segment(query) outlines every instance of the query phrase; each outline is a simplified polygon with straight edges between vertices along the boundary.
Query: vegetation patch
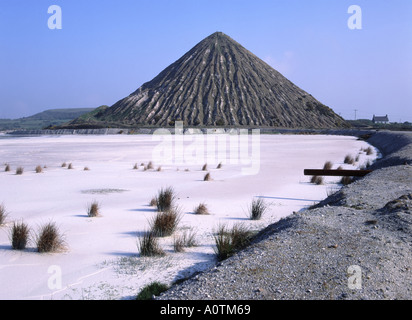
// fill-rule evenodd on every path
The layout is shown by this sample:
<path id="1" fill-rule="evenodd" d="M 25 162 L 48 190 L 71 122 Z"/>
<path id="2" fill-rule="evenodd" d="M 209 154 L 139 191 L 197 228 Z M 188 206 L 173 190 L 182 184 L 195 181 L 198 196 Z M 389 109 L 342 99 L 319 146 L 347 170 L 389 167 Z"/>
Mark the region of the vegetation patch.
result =
<path id="1" fill-rule="evenodd" d="M 128 191 L 129 190 L 121 189 L 103 188 L 101 189 L 94 189 L 82 190 L 81 193 L 86 194 L 107 194 L 116 193 L 120 193 Z"/>
<path id="2" fill-rule="evenodd" d="M 171 187 L 166 187 L 168 188 L 163 188 L 159 191 L 157 196 L 156 197 L 156 202 L 157 210 L 160 212 L 170 210 L 174 205 L 175 199 L 176 197 L 174 189 Z"/>
<path id="3" fill-rule="evenodd" d="M 257 198 L 259 199 L 253 199 L 249 209 L 249 216 L 251 220 L 260 220 L 267 209 L 268 208 L 266 203 L 265 202 L 262 198 Z"/>
<path id="4" fill-rule="evenodd" d="M 56 252 L 64 249 L 64 242 L 63 238 L 58 229 L 55 223 L 50 222 L 42 226 L 41 226 L 36 238 L 36 245 L 38 252 L 42 253 L 51 252 Z"/>
<path id="5" fill-rule="evenodd" d="M 322 176 L 312 176 L 310 182 L 318 185 L 322 185 L 324 182 L 324 180 Z"/>
<path id="6" fill-rule="evenodd" d="M 246 247 L 250 242 L 253 236 L 253 232 L 242 224 L 235 224 L 232 229 L 228 229 L 227 227 L 223 225 L 219 227 L 214 237 L 215 243 L 215 253 L 219 261 L 223 260 L 231 256 L 236 252 Z"/>
<path id="7" fill-rule="evenodd" d="M 96 217 L 100 216 L 100 206 L 98 202 L 96 201 L 94 201 L 88 206 L 87 211 L 87 215 L 90 217 Z"/>
<path id="8" fill-rule="evenodd" d="M 194 208 L 194 213 L 200 215 L 208 215 L 209 213 L 209 211 L 206 204 L 204 203 L 200 203 L 199 205 Z"/>
<path id="9" fill-rule="evenodd" d="M 23 222 L 14 222 L 11 231 L 11 241 L 12 249 L 17 250 L 23 250 L 25 249 L 29 239 L 29 235 L 30 229 L 27 224 L 22 221 Z"/>
<path id="10" fill-rule="evenodd" d="M 146 231 L 142 236 L 138 238 L 138 247 L 140 255 L 141 256 L 147 257 L 158 256 L 163 256 L 166 254 L 165 253 L 160 246 L 159 241 L 156 235 L 151 231 Z"/>
<path id="11" fill-rule="evenodd" d="M 169 289 L 168 285 L 158 282 L 153 282 L 143 287 L 143 288 L 139 293 L 136 298 L 136 300 L 152 300 L 154 296 L 158 296 L 159 295 L 163 292 Z"/>
<path id="12" fill-rule="evenodd" d="M 174 237 L 173 245 L 175 253 L 176 252 L 183 252 L 185 247 L 193 247 L 197 245 L 196 238 L 195 240 L 196 234 L 196 233 L 191 230 L 186 230 L 180 235 L 178 235 Z"/>
<path id="13" fill-rule="evenodd" d="M 151 230 L 155 236 L 162 237 L 166 237 L 172 235 L 175 230 L 176 230 L 181 218 L 180 210 L 175 207 L 163 212 L 158 212 L 156 216 L 150 222 Z"/>

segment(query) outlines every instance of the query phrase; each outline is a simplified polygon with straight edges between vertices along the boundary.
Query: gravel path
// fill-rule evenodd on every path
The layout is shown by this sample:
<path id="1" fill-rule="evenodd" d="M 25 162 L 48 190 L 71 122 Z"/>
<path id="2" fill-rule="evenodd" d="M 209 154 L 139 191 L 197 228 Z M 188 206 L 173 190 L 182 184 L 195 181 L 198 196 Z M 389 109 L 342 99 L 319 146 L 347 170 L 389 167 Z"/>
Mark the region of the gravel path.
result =
<path id="1" fill-rule="evenodd" d="M 159 300 L 219 300 L 294 299 L 412 299 L 412 133 L 374 132 L 367 141 L 380 149 L 385 157 L 373 165 L 373 172 L 345 187 L 312 209 L 296 213 L 268 227 L 259 234 L 250 246 L 212 268 L 176 285 L 158 297 Z"/>

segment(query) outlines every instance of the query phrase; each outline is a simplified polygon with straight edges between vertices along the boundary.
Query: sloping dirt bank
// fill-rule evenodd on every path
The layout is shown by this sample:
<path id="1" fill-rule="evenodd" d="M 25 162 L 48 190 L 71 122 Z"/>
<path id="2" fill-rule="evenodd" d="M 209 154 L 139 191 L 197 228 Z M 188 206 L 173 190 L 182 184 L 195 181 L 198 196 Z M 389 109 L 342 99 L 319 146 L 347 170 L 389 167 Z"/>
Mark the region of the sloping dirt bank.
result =
<path id="1" fill-rule="evenodd" d="M 173 287 L 157 299 L 199 300 L 204 299 L 229 300 L 253 299 L 412 299 L 412 133 L 388 132 L 371 132 L 367 141 L 382 151 L 383 157 L 372 166 L 373 172 L 345 187 L 319 204 L 315 208 L 296 213 L 268 227 L 259 234 L 250 246 L 215 267 Z"/>

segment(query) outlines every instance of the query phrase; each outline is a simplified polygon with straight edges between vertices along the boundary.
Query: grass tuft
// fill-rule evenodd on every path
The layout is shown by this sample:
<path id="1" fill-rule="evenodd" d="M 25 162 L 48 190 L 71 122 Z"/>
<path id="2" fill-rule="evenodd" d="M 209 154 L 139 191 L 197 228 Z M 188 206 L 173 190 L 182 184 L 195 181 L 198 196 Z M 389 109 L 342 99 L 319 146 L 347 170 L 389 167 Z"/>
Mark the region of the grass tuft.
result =
<path id="1" fill-rule="evenodd" d="M 153 207 L 157 207 L 157 201 L 156 197 L 153 197 L 150 202 L 149 205 Z"/>
<path id="2" fill-rule="evenodd" d="M 209 212 L 206 204 L 204 203 L 200 203 L 199 205 L 194 208 L 194 213 L 198 215 L 209 215 Z"/>
<path id="3" fill-rule="evenodd" d="M 11 171 L 11 168 L 9 164 L 6 164 L 5 168 L 5 172 L 7 172 Z"/>
<path id="4" fill-rule="evenodd" d="M 202 168 L 202 171 L 207 171 L 207 164 L 204 164 Z"/>
<path id="5" fill-rule="evenodd" d="M 38 173 L 42 173 L 43 172 L 43 168 L 39 165 L 37 167 L 36 165 L 35 172 Z"/>
<path id="6" fill-rule="evenodd" d="M 344 163 L 347 164 L 354 164 L 355 160 L 351 155 L 346 155 L 344 159 Z"/>
<path id="7" fill-rule="evenodd" d="M 5 224 L 6 223 L 6 219 L 8 215 L 8 214 L 4 205 L 5 204 L 0 204 L 0 226 Z"/>
<path id="8" fill-rule="evenodd" d="M 149 257 L 156 256 L 165 256 L 165 252 L 160 248 L 159 241 L 155 234 L 151 231 L 145 231 L 142 237 L 139 237 L 138 242 L 138 247 L 140 255 L 143 256 Z"/>
<path id="9" fill-rule="evenodd" d="M 195 238 L 196 234 L 196 233 L 190 230 L 190 231 L 185 230 L 182 234 L 174 237 L 173 242 L 174 251 L 177 252 L 183 252 L 185 247 L 193 247 L 197 245 Z"/>
<path id="10" fill-rule="evenodd" d="M 89 217 L 96 217 L 100 216 L 100 206 L 98 202 L 97 201 L 93 201 L 88 207 L 87 209 L 87 213 Z"/>
<path id="11" fill-rule="evenodd" d="M 318 185 L 322 185 L 324 182 L 324 180 L 322 176 L 312 176 L 311 180 L 310 181 L 310 182 Z"/>
<path id="12" fill-rule="evenodd" d="M 230 231 L 226 226 L 220 226 L 217 231 L 216 235 L 214 236 L 215 242 L 215 253 L 219 261 L 223 260 L 233 255 L 237 251 L 241 250 L 249 244 L 252 238 L 253 232 L 252 232 L 242 224 L 235 224 Z"/>
<path id="13" fill-rule="evenodd" d="M 17 250 L 23 250 L 25 249 L 28 242 L 30 229 L 29 228 L 27 224 L 23 222 L 14 222 L 12 227 L 11 234 L 11 241 L 12 249 Z"/>
<path id="14" fill-rule="evenodd" d="M 211 181 L 212 179 L 210 173 L 208 172 L 204 177 L 204 179 L 202 180 L 207 181 Z"/>
<path id="15" fill-rule="evenodd" d="M 369 147 L 365 150 L 367 155 L 372 155 L 373 153 L 373 149 L 370 147 Z"/>
<path id="16" fill-rule="evenodd" d="M 163 188 L 159 191 L 157 196 L 156 197 L 156 202 L 157 210 L 160 212 L 170 210 L 174 205 L 175 199 L 176 197 L 174 189 L 171 187 L 166 187 L 168 188 Z"/>
<path id="17" fill-rule="evenodd" d="M 330 161 L 326 161 L 328 162 L 325 162 L 323 169 L 324 170 L 331 170 L 333 166 L 333 163 Z"/>
<path id="18" fill-rule="evenodd" d="M 22 175 L 24 171 L 24 168 L 22 167 L 18 167 L 16 170 L 16 175 Z"/>
<path id="19" fill-rule="evenodd" d="M 44 253 L 47 252 L 56 252 L 64 248 L 64 241 L 55 223 L 51 222 L 41 226 L 36 238 L 36 245 L 38 252 Z"/>
<path id="20" fill-rule="evenodd" d="M 267 209 L 267 205 L 263 199 L 261 198 L 257 198 L 259 199 L 253 199 L 251 205 L 249 209 L 249 216 L 251 220 L 260 220 Z"/>
<path id="21" fill-rule="evenodd" d="M 353 182 L 353 178 L 348 176 L 343 176 L 340 181 L 341 184 L 344 185 L 348 185 Z"/>
<path id="22" fill-rule="evenodd" d="M 166 237 L 172 235 L 175 230 L 176 230 L 181 218 L 181 214 L 178 208 L 175 207 L 163 212 L 158 212 L 156 216 L 149 222 L 151 230 L 155 236 L 162 237 Z"/>

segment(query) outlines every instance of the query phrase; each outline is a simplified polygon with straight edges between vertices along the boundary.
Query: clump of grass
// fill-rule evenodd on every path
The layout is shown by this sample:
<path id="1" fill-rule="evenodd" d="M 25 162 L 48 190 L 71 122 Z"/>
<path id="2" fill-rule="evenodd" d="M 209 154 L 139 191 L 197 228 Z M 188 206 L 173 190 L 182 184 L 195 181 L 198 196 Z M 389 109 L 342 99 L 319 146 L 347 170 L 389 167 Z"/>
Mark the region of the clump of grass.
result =
<path id="1" fill-rule="evenodd" d="M 161 172 L 162 171 L 162 167 L 160 166 L 159 166 L 156 171 L 159 172 Z"/>
<path id="2" fill-rule="evenodd" d="M 347 164 L 354 164 L 355 160 L 351 155 L 346 155 L 344 159 L 344 163 Z"/>
<path id="3" fill-rule="evenodd" d="M 207 164 L 204 164 L 202 168 L 202 171 L 207 171 Z"/>
<path id="4" fill-rule="evenodd" d="M 353 182 L 353 178 L 348 176 L 343 176 L 340 181 L 341 184 L 343 185 L 347 185 Z"/>
<path id="5" fill-rule="evenodd" d="M 35 172 L 38 173 L 42 173 L 43 172 L 43 168 L 39 165 L 37 167 L 36 165 Z"/>
<path id="6" fill-rule="evenodd" d="M 153 197 L 150 202 L 149 205 L 155 207 L 157 206 L 157 201 L 156 197 Z"/>
<path id="7" fill-rule="evenodd" d="M 156 198 L 156 202 L 157 210 L 160 212 L 169 210 L 174 206 L 175 198 L 175 192 L 173 188 L 171 187 L 166 187 L 168 188 L 164 188 L 160 189 Z"/>
<path id="8" fill-rule="evenodd" d="M 202 180 L 207 181 L 211 181 L 212 179 L 210 173 L 208 172 L 204 177 L 204 179 Z"/>
<path id="9" fill-rule="evenodd" d="M 150 161 L 147 166 L 147 169 L 151 170 L 149 169 L 154 169 L 154 165 L 152 161 Z"/>
<path id="10" fill-rule="evenodd" d="M 149 257 L 154 256 L 161 256 L 165 255 L 165 253 L 161 248 L 159 244 L 159 241 L 155 234 L 151 231 L 145 231 L 142 237 L 139 237 L 138 242 L 138 247 L 140 255 L 143 256 Z"/>
<path id="11" fill-rule="evenodd" d="M 84 166 L 84 171 L 89 171 L 90 169 L 90 168 L 86 166 L 85 168 Z"/>
<path id="12" fill-rule="evenodd" d="M 5 167 L 5 172 L 7 172 L 11 171 L 11 168 L 9 164 L 6 164 Z"/>
<path id="13" fill-rule="evenodd" d="M 217 169 L 221 169 L 222 167 L 222 163 L 221 162 L 217 165 Z"/>
<path id="14" fill-rule="evenodd" d="M 231 230 L 227 229 L 226 226 L 220 226 L 214 238 L 216 247 L 215 248 L 215 253 L 218 259 L 219 260 L 223 260 L 233 255 L 236 251 L 240 250 L 245 247 L 249 244 L 252 238 L 252 232 L 242 224 L 237 224 L 233 226 Z"/>
<path id="15" fill-rule="evenodd" d="M 96 217 L 100 216 L 100 206 L 98 202 L 96 201 L 92 201 L 94 202 L 90 203 L 87 209 L 87 213 L 89 217 Z"/>
<path id="16" fill-rule="evenodd" d="M 175 207 L 163 212 L 158 212 L 156 216 L 150 222 L 151 230 L 155 236 L 162 237 L 166 237 L 172 235 L 175 230 L 176 230 L 181 218 L 180 210 Z"/>
<path id="17" fill-rule="evenodd" d="M 367 155 L 372 155 L 373 153 L 373 149 L 370 147 L 369 147 L 365 150 Z"/>
<path id="18" fill-rule="evenodd" d="M 137 163 L 135 163 L 133 167 L 134 170 L 137 170 L 139 167 Z"/>
<path id="19" fill-rule="evenodd" d="M 158 282 L 153 282 L 143 288 L 139 293 L 136 298 L 136 300 L 152 300 L 153 296 L 157 296 L 159 295 L 163 292 L 169 289 L 168 285 Z"/>
<path id="20" fill-rule="evenodd" d="M 267 205 L 263 199 L 261 198 L 257 198 L 259 199 L 253 199 L 249 209 L 249 216 L 251 220 L 260 220 L 267 209 Z"/>
<path id="21" fill-rule="evenodd" d="M 16 175 L 22 175 L 24 171 L 24 168 L 22 167 L 18 167 L 16 170 Z"/>
<path id="22" fill-rule="evenodd" d="M 205 203 L 200 203 L 199 205 L 194 208 L 194 213 L 198 215 L 208 215 L 209 213 L 207 206 Z"/>
<path id="23" fill-rule="evenodd" d="M 5 224 L 7 216 L 8 216 L 8 213 L 7 212 L 4 204 L 0 204 L 0 226 L 4 224 Z"/>
<path id="24" fill-rule="evenodd" d="M 61 166 L 62 168 L 63 166 L 63 168 L 67 166 L 66 162 L 63 162 Z"/>
<path id="25" fill-rule="evenodd" d="M 74 169 L 72 162 L 71 164 L 70 162 L 67 168 L 70 169 Z"/>
<path id="26" fill-rule="evenodd" d="M 174 237 L 173 242 L 174 251 L 177 252 L 183 252 L 185 247 L 192 247 L 196 246 L 196 242 L 195 237 L 196 236 L 195 232 L 185 230 L 182 234 Z"/>
<path id="27" fill-rule="evenodd" d="M 343 170 L 343 168 L 344 167 L 340 166 L 335 170 Z"/>
<path id="28" fill-rule="evenodd" d="M 14 222 L 12 227 L 11 234 L 11 241 L 12 249 L 17 250 L 23 250 L 25 249 L 29 239 L 29 234 L 30 230 L 27 224 L 22 221 L 23 222 Z"/>
<path id="29" fill-rule="evenodd" d="M 325 162 L 323 169 L 324 170 L 331 170 L 333 166 L 333 163 L 330 161 L 326 161 L 328 162 Z"/>
<path id="30" fill-rule="evenodd" d="M 312 176 L 310 182 L 318 185 L 322 185 L 324 181 L 322 176 Z"/>
<path id="31" fill-rule="evenodd" d="M 63 238 L 58 229 L 55 223 L 50 222 L 42 226 L 41 226 L 36 238 L 36 245 L 38 252 L 42 253 L 49 252 L 55 252 L 64 249 L 64 242 Z"/>

